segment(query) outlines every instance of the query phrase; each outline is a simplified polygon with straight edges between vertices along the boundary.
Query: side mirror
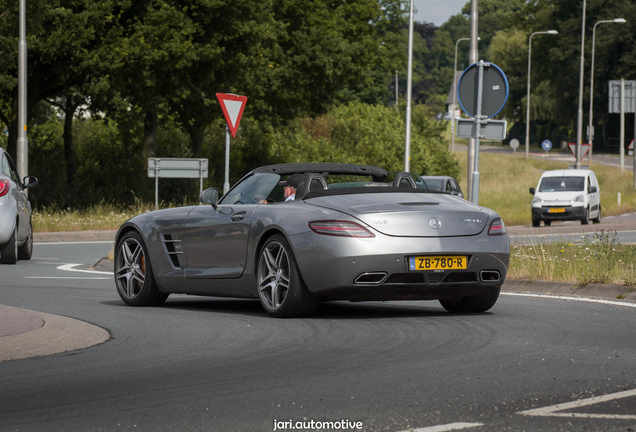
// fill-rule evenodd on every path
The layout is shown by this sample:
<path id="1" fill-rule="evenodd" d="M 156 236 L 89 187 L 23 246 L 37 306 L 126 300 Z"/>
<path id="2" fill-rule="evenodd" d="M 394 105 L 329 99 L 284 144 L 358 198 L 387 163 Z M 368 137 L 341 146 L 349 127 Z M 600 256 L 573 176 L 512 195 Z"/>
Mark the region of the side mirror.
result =
<path id="1" fill-rule="evenodd" d="M 219 193 L 217 188 L 210 188 L 205 190 L 201 193 L 199 197 L 199 201 L 203 204 L 207 204 L 211 205 L 216 209 L 217 204 L 219 196 Z"/>
<path id="2" fill-rule="evenodd" d="M 23 187 L 26 188 L 32 188 L 38 185 L 38 179 L 32 176 L 28 176 L 23 178 Z"/>
<path id="3" fill-rule="evenodd" d="M 534 187 L 531 187 L 529 190 L 530 194 L 534 195 L 536 191 Z"/>
<path id="4" fill-rule="evenodd" d="M 590 193 L 594 193 L 598 191 L 597 190 L 596 186 L 592 186 L 590 189 Z"/>

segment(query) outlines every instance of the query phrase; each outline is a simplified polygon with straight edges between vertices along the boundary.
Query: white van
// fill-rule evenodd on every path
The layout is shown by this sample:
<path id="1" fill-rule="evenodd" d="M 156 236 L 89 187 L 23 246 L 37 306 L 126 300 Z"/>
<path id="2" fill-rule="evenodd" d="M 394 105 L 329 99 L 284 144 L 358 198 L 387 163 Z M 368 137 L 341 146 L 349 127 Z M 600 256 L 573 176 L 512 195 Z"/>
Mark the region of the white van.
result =
<path id="1" fill-rule="evenodd" d="M 550 226 L 552 221 L 580 220 L 582 224 L 588 224 L 590 218 L 595 223 L 601 223 L 601 209 L 599 185 L 594 172 L 588 169 L 563 169 L 544 172 L 538 182 L 537 189 L 530 187 L 530 193 L 534 195 L 532 202 L 532 223 L 534 227 L 539 227 L 542 220 L 545 226 Z"/>

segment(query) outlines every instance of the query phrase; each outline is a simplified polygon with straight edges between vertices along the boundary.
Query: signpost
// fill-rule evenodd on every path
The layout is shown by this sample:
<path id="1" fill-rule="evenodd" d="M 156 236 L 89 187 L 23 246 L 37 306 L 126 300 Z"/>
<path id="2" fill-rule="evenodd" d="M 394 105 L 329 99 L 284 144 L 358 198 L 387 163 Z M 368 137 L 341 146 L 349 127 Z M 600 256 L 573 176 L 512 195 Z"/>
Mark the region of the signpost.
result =
<path id="1" fill-rule="evenodd" d="M 478 205 L 479 196 L 479 151 L 480 139 L 505 139 L 506 129 L 506 122 L 501 120 L 487 120 L 500 112 L 507 102 L 509 91 L 508 81 L 502 70 L 494 64 L 482 60 L 468 67 L 461 76 L 457 90 L 458 98 L 461 108 L 474 120 L 458 121 L 457 136 L 475 138 L 475 158 L 472 182 L 472 202 Z M 470 136 L 459 136 L 460 129 L 465 130 L 466 122 L 471 123 Z"/>
<path id="2" fill-rule="evenodd" d="M 229 180 L 230 137 L 230 133 L 233 139 L 236 135 L 241 118 L 247 101 L 247 97 L 233 94 L 217 93 L 216 96 L 223 113 L 226 120 L 226 145 L 225 168 L 224 194 L 228 192 L 230 187 Z"/>
<path id="3" fill-rule="evenodd" d="M 165 178 L 200 178 L 200 192 L 202 192 L 203 184 L 203 178 L 208 178 L 208 159 L 174 158 L 148 158 L 148 178 L 155 178 L 155 208 L 158 209 L 158 180 L 160 177 Z"/>
<path id="4" fill-rule="evenodd" d="M 552 145 L 552 144 L 550 140 L 544 140 L 541 145 L 542 145 L 542 149 L 546 151 L 547 154 L 550 149 L 551 151 Z"/>
<path id="5" fill-rule="evenodd" d="M 631 80 L 631 81 L 622 79 L 609 81 L 609 113 L 620 113 L 620 142 L 619 146 L 620 164 L 621 173 L 624 169 L 624 132 L 625 128 L 624 121 L 624 113 L 636 113 L 636 81 Z"/>

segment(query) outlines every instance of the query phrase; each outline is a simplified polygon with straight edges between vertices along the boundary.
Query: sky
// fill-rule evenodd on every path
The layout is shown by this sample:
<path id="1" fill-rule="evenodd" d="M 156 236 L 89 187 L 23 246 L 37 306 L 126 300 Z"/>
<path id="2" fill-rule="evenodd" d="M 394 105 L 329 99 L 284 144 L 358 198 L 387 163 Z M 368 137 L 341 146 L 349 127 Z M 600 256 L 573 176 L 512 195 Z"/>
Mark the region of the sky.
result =
<path id="1" fill-rule="evenodd" d="M 438 27 L 448 20 L 453 15 L 460 14 L 463 7 L 469 0 L 414 0 L 414 7 L 417 11 L 414 16 L 414 21 L 421 22 L 425 21 L 430 23 L 434 23 Z"/>

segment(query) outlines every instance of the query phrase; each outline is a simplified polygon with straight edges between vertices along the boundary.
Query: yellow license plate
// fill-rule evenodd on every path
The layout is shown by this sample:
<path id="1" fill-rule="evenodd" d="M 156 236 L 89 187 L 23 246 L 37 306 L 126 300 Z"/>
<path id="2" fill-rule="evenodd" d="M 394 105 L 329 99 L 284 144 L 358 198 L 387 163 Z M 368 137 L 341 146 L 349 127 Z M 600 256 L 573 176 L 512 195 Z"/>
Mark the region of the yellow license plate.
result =
<path id="1" fill-rule="evenodd" d="M 418 257 L 409 257 L 409 270 L 444 270 L 467 269 L 467 256 L 418 256 Z"/>
<path id="2" fill-rule="evenodd" d="M 565 211 L 565 209 L 563 208 L 550 208 L 548 211 L 548 213 L 564 213 Z"/>

